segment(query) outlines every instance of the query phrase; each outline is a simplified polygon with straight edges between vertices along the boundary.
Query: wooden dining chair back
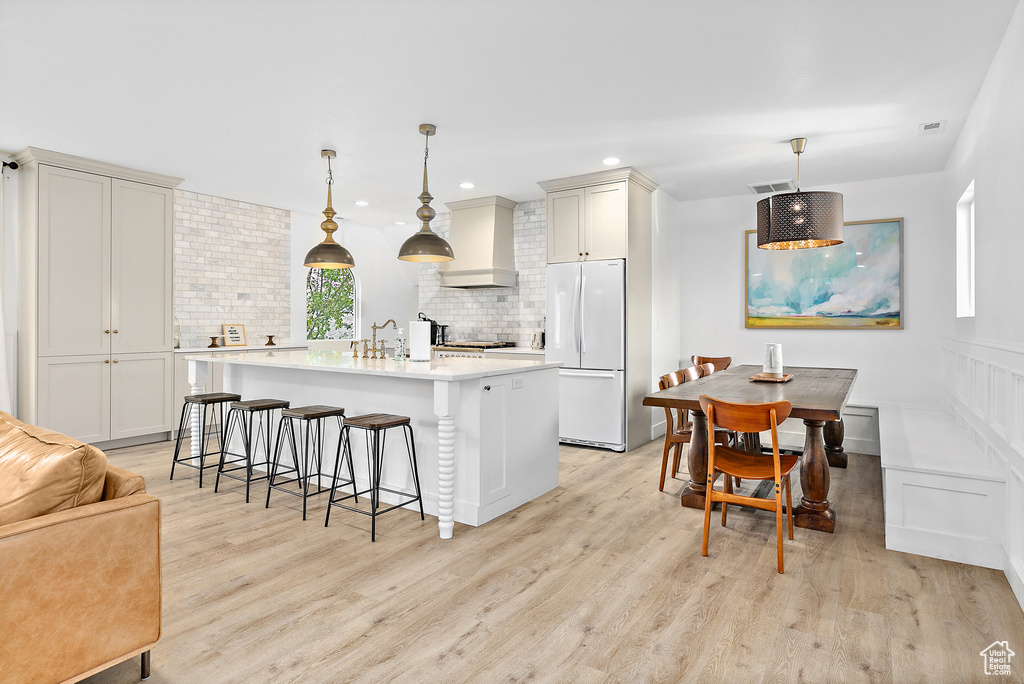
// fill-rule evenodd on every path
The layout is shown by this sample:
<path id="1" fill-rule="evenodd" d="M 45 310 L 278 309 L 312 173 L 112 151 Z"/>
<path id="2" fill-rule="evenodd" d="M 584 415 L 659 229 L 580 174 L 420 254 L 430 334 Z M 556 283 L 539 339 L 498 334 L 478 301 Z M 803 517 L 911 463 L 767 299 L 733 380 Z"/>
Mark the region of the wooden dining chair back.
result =
<path id="1" fill-rule="evenodd" d="M 717 367 L 712 363 L 706 362 L 695 366 L 698 370 L 700 374 L 700 377 L 708 376 L 714 373 Z"/>
<path id="2" fill-rule="evenodd" d="M 683 444 L 689 444 L 692 434 L 692 423 L 689 419 L 688 410 L 665 407 L 666 421 L 666 431 L 659 487 L 659 491 L 663 491 L 666 477 L 669 450 L 674 450 L 672 477 L 676 476 L 681 458 L 681 449 Z M 659 380 L 659 389 L 664 390 L 681 384 L 685 382 L 691 382 L 700 378 L 700 370 L 695 367 L 689 367 L 661 376 Z M 727 435 L 717 435 L 718 440 L 728 439 Z"/>
<path id="3" fill-rule="evenodd" d="M 728 504 L 732 503 L 775 512 L 776 517 L 777 555 L 778 572 L 783 574 L 782 497 L 785 493 L 789 540 L 793 538 L 792 505 L 790 474 L 800 458 L 792 454 L 780 455 L 778 437 L 778 426 L 791 415 L 792 405 L 787 401 L 749 404 L 728 402 L 701 395 L 699 401 L 707 420 L 709 434 L 708 457 L 708 474 L 702 546 L 702 555 L 707 556 L 711 510 L 715 501 L 721 502 L 722 514 L 721 525 L 726 526 Z M 722 445 L 716 445 L 710 437 L 717 426 L 740 433 L 756 433 L 771 431 L 772 458 Z M 734 477 L 746 480 L 774 480 L 774 498 L 766 499 L 734 493 L 732 483 Z M 717 473 L 723 473 L 723 490 L 717 490 L 713 486 Z"/>
<path id="4" fill-rule="evenodd" d="M 716 371 L 722 371 L 728 369 L 732 362 L 732 358 L 727 356 L 723 357 L 711 357 L 707 356 L 693 355 L 691 358 L 692 363 L 696 366 L 706 363 L 713 363 Z"/>

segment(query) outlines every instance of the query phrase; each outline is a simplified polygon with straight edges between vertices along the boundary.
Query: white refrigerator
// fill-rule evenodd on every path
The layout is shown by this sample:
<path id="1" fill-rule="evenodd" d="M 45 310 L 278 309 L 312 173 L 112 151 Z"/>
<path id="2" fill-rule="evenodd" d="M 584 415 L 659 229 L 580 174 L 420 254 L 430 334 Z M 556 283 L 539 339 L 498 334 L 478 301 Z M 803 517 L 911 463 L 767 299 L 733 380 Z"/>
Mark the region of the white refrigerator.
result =
<path id="1" fill-rule="evenodd" d="M 547 308 L 545 349 L 547 362 L 562 362 L 559 374 L 559 437 L 562 442 L 588 445 L 620 451 L 625 451 L 625 397 L 624 376 L 625 354 L 625 262 L 621 259 L 548 265 L 546 284 Z"/>

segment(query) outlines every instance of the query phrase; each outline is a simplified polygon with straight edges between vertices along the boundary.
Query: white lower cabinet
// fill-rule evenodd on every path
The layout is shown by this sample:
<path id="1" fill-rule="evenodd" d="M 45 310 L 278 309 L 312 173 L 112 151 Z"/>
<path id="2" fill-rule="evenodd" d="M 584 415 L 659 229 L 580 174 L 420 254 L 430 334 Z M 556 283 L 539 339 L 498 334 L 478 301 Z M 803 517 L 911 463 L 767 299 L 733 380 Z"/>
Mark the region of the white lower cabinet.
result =
<path id="1" fill-rule="evenodd" d="M 173 379 L 173 354 L 166 352 L 112 355 L 92 355 L 47 357 L 38 359 L 38 424 L 89 443 L 107 441 L 171 431 L 171 415 L 170 389 Z"/>
<path id="2" fill-rule="evenodd" d="M 85 355 L 77 356 L 41 357 L 38 361 L 38 412 L 37 421 L 40 426 L 68 435 L 85 442 L 105 441 L 110 439 L 110 380 L 109 355 Z"/>

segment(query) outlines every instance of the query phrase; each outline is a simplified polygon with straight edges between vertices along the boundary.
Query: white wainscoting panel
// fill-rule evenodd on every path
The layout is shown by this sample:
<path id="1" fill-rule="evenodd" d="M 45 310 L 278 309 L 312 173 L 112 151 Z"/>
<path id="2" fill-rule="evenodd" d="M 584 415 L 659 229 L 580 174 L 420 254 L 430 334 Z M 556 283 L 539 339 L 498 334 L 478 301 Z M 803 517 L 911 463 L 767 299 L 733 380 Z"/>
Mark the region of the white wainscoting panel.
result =
<path id="1" fill-rule="evenodd" d="M 1024 608 L 1024 525 L 1019 524 L 1024 518 L 1024 456 L 1024 347 L 1005 343 L 980 340 L 949 339 L 944 342 L 945 368 L 944 372 L 945 390 L 943 402 L 955 422 L 976 445 L 981 448 L 987 462 L 999 470 L 1005 481 L 1005 498 L 1002 526 L 1005 531 L 1003 570 L 1020 603 Z"/>

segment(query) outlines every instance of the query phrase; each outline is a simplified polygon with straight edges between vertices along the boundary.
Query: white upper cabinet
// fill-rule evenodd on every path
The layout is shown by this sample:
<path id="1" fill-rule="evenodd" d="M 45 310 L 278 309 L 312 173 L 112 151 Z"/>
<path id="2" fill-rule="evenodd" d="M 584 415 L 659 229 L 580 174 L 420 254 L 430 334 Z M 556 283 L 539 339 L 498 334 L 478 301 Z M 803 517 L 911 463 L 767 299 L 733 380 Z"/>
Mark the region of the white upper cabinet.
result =
<path id="1" fill-rule="evenodd" d="M 650 195 L 656 185 L 649 179 L 633 169 L 626 168 L 539 183 L 547 192 L 547 240 L 548 263 L 602 260 L 628 257 L 630 221 L 630 207 L 650 203 Z"/>
<path id="2" fill-rule="evenodd" d="M 55 167 L 41 166 L 39 170 L 38 293 L 38 353 L 41 357 L 74 354 L 107 354 L 110 350 L 110 252 L 111 178 Z"/>
<path id="3" fill-rule="evenodd" d="M 173 345 L 172 279 L 173 225 L 173 197 L 170 189 L 128 181 L 113 179 L 112 194 L 110 322 L 112 352 L 149 352 L 170 350 Z"/>
<path id="4" fill-rule="evenodd" d="M 626 258 L 626 237 L 628 228 L 627 213 L 627 183 L 624 181 L 586 188 L 586 215 L 584 235 L 584 260 L 595 260 L 621 258 Z"/>

